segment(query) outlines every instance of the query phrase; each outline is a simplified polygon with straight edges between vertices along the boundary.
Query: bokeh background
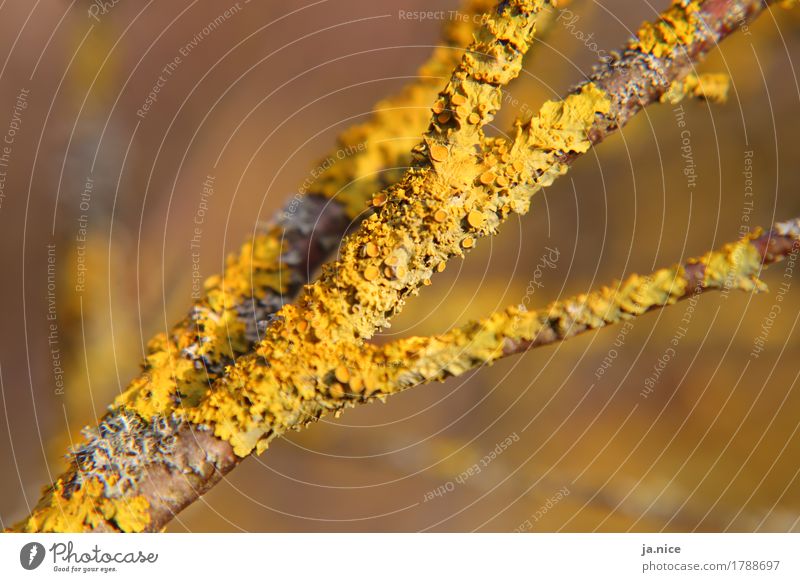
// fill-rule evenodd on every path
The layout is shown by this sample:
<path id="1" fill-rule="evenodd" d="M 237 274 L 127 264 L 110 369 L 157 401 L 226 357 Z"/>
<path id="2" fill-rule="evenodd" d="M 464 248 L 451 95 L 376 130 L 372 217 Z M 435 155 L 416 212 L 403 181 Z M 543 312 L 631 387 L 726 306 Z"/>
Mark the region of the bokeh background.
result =
<path id="1" fill-rule="evenodd" d="M 0 134 L 4 135 L 19 111 L 0 207 L 0 380 L 0 526 L 24 517 L 45 484 L 63 469 L 63 453 L 134 375 L 148 338 L 184 316 L 190 304 L 193 266 L 189 242 L 205 178 L 215 175 L 215 190 L 202 236 L 201 275 L 220 272 L 224 256 L 273 213 L 336 144 L 336 133 L 367 115 L 375 102 L 403 86 L 438 42 L 442 21 L 400 19 L 400 11 L 457 9 L 457 0 L 226 2 L 195 0 L 104 3 L 57 0 L 7 0 L 0 3 Z M 641 318 L 627 328 L 608 329 L 505 361 L 440 385 L 423 387 L 327 421 L 275 443 L 261 458 L 252 458 L 170 524 L 169 531 L 800 531 L 800 403 L 798 337 L 800 285 L 780 264 L 764 274 L 772 294 L 711 294 Z M 697 187 L 688 187 L 676 113 L 671 105 L 652 106 L 621 132 L 576 163 L 570 174 L 536 197 L 531 214 L 507 223 L 500 234 L 436 277 L 383 336 L 438 333 L 499 308 L 524 301 L 532 308 L 636 272 L 648 272 L 736 239 L 743 230 L 800 214 L 798 152 L 800 94 L 794 61 L 800 54 L 799 13 L 774 9 L 719 47 L 699 70 L 732 76 L 729 103 L 683 102 L 697 176 Z M 508 89 L 514 103 L 496 119 L 496 132 L 507 131 L 520 109 L 534 110 L 546 99 L 565 94 L 597 62 L 594 48 L 612 51 L 667 4 L 666 0 L 573 0 L 571 26 L 557 25 L 537 44 L 520 79 Z M 163 69 L 207 24 L 236 5 L 235 13 L 182 59 L 144 118 L 136 115 Z M 88 175 L 93 181 L 85 245 L 77 240 Z M 85 292 L 75 293 L 79 250 L 87 264 Z M 49 343 L 51 302 L 58 312 L 58 344 Z M 480 460 L 509 439 L 511 444 L 484 467 Z M 63 389 L 55 384 L 53 355 L 63 367 Z M 758 337 L 765 340 L 763 353 L 751 355 Z M 791 285 L 778 301 L 777 290 L 783 280 Z M 663 363 L 675 334 L 679 344 Z M 655 375 L 652 393 L 641 393 Z M 409 150 L 419 136 L 407 135 Z"/>

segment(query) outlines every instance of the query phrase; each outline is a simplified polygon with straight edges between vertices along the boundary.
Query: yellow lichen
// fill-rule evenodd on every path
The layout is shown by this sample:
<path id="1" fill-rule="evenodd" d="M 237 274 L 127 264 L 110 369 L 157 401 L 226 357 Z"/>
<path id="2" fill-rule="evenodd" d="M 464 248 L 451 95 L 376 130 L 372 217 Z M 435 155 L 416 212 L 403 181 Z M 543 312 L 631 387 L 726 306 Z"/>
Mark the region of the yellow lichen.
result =
<path id="1" fill-rule="evenodd" d="M 656 22 L 645 22 L 640 28 L 631 46 L 643 52 L 651 54 L 658 58 L 670 55 L 677 47 L 689 45 L 693 41 L 699 22 L 697 15 L 700 9 L 701 2 L 697 0 L 673 0 L 670 8 L 663 12 Z"/>
<path id="2" fill-rule="evenodd" d="M 704 285 L 713 288 L 727 287 L 750 291 L 761 291 L 766 290 L 766 286 L 757 276 L 762 266 L 762 256 L 750 242 L 761 233 L 757 231 L 738 242 L 725 245 L 721 250 L 709 253 L 698 261 L 705 265 L 704 276 Z"/>
<path id="3" fill-rule="evenodd" d="M 467 219 L 468 224 L 473 228 L 478 229 L 482 227 L 485 221 L 483 213 L 477 210 L 474 210 L 469 212 Z"/>
<path id="4" fill-rule="evenodd" d="M 591 146 L 587 132 L 594 122 L 598 113 L 608 113 L 610 106 L 609 96 L 592 83 L 584 84 L 579 93 L 573 94 L 563 101 L 549 101 L 544 104 L 537 115 L 532 118 L 529 124 L 528 146 L 543 151 L 555 151 L 585 153 Z"/>
<path id="5" fill-rule="evenodd" d="M 114 500 L 104 499 L 100 504 L 103 514 L 106 519 L 114 522 L 119 530 L 123 532 L 138 533 L 144 531 L 151 521 L 148 511 L 150 504 L 148 500 L 143 496 L 137 496 L 129 499 L 120 499 Z"/>
<path id="6" fill-rule="evenodd" d="M 285 282 L 288 278 L 280 259 L 283 244 L 281 230 L 275 227 L 269 233 L 258 236 L 245 244 L 237 255 L 231 255 L 227 261 L 225 275 L 209 277 L 205 283 L 206 297 L 196 304 L 192 316 L 173 329 L 170 335 L 160 334 L 149 342 L 142 374 L 130 382 L 128 389 L 115 399 L 115 405 L 129 408 L 148 420 L 157 415 L 168 415 L 180 402 L 189 406 L 197 402 L 207 389 L 210 381 L 216 377 L 213 368 L 194 363 L 203 361 L 218 363 L 232 361 L 236 356 L 249 350 L 249 343 L 245 337 L 245 325 L 241 318 L 240 307 L 253 297 L 286 292 Z"/>

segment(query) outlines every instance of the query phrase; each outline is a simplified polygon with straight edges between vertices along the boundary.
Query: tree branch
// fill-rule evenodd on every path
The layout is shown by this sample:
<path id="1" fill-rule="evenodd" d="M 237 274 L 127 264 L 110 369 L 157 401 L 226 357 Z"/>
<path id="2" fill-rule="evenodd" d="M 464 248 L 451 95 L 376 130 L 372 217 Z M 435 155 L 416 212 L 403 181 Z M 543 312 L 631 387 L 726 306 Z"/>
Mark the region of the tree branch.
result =
<path id="1" fill-rule="evenodd" d="M 386 395 L 424 383 L 444 380 L 511 355 L 565 340 L 580 334 L 613 325 L 712 290 L 738 290 L 753 292 L 764 290 L 765 286 L 758 278 L 762 268 L 788 258 L 794 263 L 800 250 L 800 217 L 784 223 L 778 223 L 765 234 L 759 231 L 737 242 L 725 245 L 722 249 L 643 277 L 637 275 L 590 293 L 554 302 L 545 309 L 533 311 L 512 307 L 438 336 L 402 339 L 380 347 L 373 347 L 369 369 L 361 373 L 376 373 L 373 383 L 380 387 L 374 394 Z"/>
<path id="2" fill-rule="evenodd" d="M 484 138 L 480 128 L 492 118 L 500 103 L 500 87 L 518 72 L 542 0 L 503 2 L 495 15 L 488 18 L 434 108 L 435 117 L 421 145 L 414 150 L 414 166 L 401 181 L 373 198 L 382 211 L 365 222 L 360 231 L 345 241 L 340 261 L 326 267 L 318 282 L 306 288 L 297 303 L 283 307 L 253 355 L 242 357 L 210 387 L 193 385 L 176 388 L 174 371 L 166 378 L 148 377 L 134 383 L 75 456 L 73 468 L 56 482 L 31 516 L 17 527 L 27 531 L 65 531 L 86 530 L 139 531 L 160 529 L 180 510 L 209 488 L 254 449 L 262 451 L 272 438 L 355 403 L 372 399 L 389 389 L 372 384 L 371 376 L 352 373 L 367 368 L 364 342 L 451 257 L 473 247 L 477 238 L 493 233 L 511 212 L 526 212 L 531 195 L 567 170 L 568 164 L 626 122 L 634 113 L 658 98 L 717 42 L 765 8 L 765 2 L 750 0 L 707 0 L 703 2 L 675 2 L 658 23 L 646 26 L 618 58 L 604 66 L 562 102 L 548 102 L 532 120 L 519 124 L 513 142 Z M 174 347 L 161 345 L 162 359 L 175 360 Z M 230 306 L 223 289 L 218 301 L 224 310 Z M 177 377 L 194 374 L 193 368 L 178 371 Z M 238 322 L 234 316 L 220 325 Z"/>

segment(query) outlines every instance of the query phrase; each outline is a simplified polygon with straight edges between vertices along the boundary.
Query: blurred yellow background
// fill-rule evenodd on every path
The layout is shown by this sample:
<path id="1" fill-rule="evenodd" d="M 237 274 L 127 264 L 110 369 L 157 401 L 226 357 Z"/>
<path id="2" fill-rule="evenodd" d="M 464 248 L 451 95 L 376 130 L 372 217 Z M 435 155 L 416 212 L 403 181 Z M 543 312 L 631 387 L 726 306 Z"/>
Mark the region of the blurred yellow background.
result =
<path id="1" fill-rule="evenodd" d="M 205 180 L 213 176 L 214 190 L 203 225 L 199 269 L 204 278 L 222 270 L 222 259 L 277 210 L 335 145 L 336 133 L 368 115 L 373 103 L 403 87 L 438 42 L 441 20 L 404 18 L 401 11 L 455 11 L 458 2 L 410 0 L 230 3 L 206 0 L 136 3 L 9 0 L 0 7 L 0 134 L 15 129 L 0 190 L 1 301 L 0 525 L 6 527 L 27 513 L 44 485 L 63 468 L 63 453 L 135 374 L 146 340 L 183 316 L 191 303 L 194 263 L 189 245 Z M 800 401 L 798 345 L 800 282 L 784 278 L 785 264 L 764 273 L 771 295 L 711 294 L 641 318 L 627 328 L 613 328 L 525 354 L 439 385 L 422 387 L 324 422 L 276 443 L 262 457 L 250 459 L 171 524 L 168 531 L 790 531 L 800 531 Z M 695 101 L 651 107 L 613 138 L 578 161 L 571 172 L 535 199 L 532 210 L 439 275 L 381 336 L 390 337 L 436 333 L 510 304 L 537 305 L 703 253 L 753 227 L 800 215 L 798 149 L 800 91 L 793 63 L 800 54 L 799 13 L 774 9 L 719 47 L 699 70 L 731 75 L 730 99 L 724 106 Z M 544 100 L 560 96 L 589 72 L 599 52 L 615 49 L 668 2 L 575 0 L 534 50 L 493 130 L 508 131 L 515 116 L 536 110 Z M 690 144 L 697 186 L 689 188 L 681 147 Z M 784 279 L 792 285 L 779 302 L 776 291 Z M 63 371 L 63 387 L 57 385 L 56 362 Z M 56 330 L 47 313 L 57 309 Z M 420 136 L 407 135 L 409 150 Z"/>

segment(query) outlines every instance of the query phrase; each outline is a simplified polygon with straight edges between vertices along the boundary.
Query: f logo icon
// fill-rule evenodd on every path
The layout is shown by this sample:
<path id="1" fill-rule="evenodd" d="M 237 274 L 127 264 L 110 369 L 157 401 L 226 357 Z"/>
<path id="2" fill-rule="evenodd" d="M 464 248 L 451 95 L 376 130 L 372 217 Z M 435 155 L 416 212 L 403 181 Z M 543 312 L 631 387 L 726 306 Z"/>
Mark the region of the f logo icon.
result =
<path id="1" fill-rule="evenodd" d="M 40 566 L 45 557 L 45 549 L 43 545 L 37 542 L 30 542 L 23 546 L 20 552 L 20 562 L 23 568 L 27 570 L 33 570 Z"/>

